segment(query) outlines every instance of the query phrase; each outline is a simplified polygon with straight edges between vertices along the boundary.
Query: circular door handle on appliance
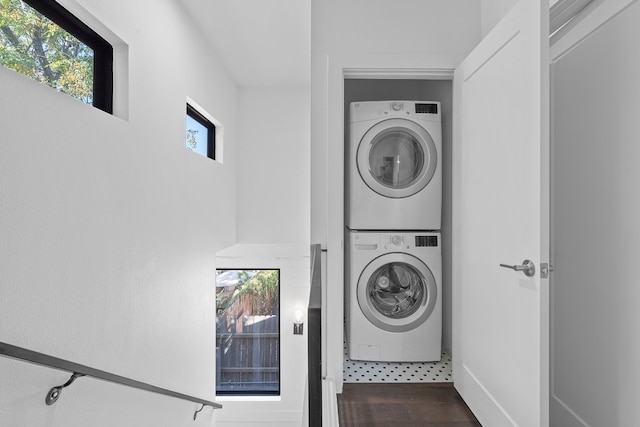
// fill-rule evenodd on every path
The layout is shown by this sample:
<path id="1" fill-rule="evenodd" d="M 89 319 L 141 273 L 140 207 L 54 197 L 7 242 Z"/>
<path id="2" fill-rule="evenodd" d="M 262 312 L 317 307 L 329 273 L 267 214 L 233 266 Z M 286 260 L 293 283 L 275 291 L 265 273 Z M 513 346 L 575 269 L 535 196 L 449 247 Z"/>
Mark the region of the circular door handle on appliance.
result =
<path id="1" fill-rule="evenodd" d="M 522 263 L 522 265 L 514 265 L 500 264 L 501 267 L 509 268 L 514 270 L 515 271 L 523 271 L 526 276 L 530 277 L 534 276 L 535 272 L 535 266 L 533 262 L 531 260 L 525 259 Z"/>

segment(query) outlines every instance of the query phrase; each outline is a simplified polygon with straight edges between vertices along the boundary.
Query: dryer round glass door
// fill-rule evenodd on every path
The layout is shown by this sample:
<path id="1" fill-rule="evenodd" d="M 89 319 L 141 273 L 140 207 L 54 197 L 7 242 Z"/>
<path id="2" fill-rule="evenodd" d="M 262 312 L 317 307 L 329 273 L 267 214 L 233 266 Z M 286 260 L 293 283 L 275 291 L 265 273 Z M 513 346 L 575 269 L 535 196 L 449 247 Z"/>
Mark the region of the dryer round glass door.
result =
<path id="1" fill-rule="evenodd" d="M 395 118 L 379 122 L 366 132 L 359 144 L 357 152 L 357 164 L 360 175 L 369 188 L 383 196 L 393 198 L 402 198 L 412 196 L 424 188 L 431 180 L 435 172 L 437 163 L 437 153 L 433 139 L 425 129 L 413 121 Z"/>
<path id="2" fill-rule="evenodd" d="M 437 296 L 437 285 L 434 277 L 427 265 L 417 258 L 411 255 L 402 253 L 391 253 L 380 256 L 367 265 L 361 274 L 357 286 L 357 296 L 360 309 L 368 320 L 380 329 L 392 332 L 405 332 L 413 329 L 424 323 L 434 310 Z"/>

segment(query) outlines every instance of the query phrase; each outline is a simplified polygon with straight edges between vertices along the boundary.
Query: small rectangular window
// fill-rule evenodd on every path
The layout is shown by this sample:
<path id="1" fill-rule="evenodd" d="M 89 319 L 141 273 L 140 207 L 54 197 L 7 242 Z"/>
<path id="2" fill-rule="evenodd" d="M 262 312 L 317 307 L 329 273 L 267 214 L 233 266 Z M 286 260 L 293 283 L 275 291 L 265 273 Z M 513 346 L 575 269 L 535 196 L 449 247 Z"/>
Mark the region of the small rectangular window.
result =
<path id="1" fill-rule="evenodd" d="M 215 125 L 202 114 L 189 104 L 187 104 L 186 127 L 186 148 L 197 153 L 215 160 L 215 133 L 216 135 Z"/>
<path id="2" fill-rule="evenodd" d="M 231 270 L 223 269 L 216 272 L 216 306 L 217 310 L 216 341 L 216 395 L 280 395 L 280 271 L 276 269 L 262 269 Z"/>
<path id="3" fill-rule="evenodd" d="M 113 113 L 113 48 L 109 43 L 54 0 L 1 0 L 0 5 L 0 64 L 43 83 L 73 97 L 109 113 Z"/>

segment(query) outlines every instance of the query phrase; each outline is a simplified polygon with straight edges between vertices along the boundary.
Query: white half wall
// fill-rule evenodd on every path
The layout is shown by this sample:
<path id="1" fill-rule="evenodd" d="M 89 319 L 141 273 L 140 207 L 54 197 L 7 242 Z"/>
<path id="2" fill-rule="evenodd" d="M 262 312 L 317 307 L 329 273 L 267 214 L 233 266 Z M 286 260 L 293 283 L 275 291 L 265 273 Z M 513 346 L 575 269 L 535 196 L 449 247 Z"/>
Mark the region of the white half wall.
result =
<path id="1" fill-rule="evenodd" d="M 0 260 L 0 341 L 42 352 L 165 388 L 211 400 L 215 399 L 215 252 L 236 242 L 236 203 L 237 87 L 176 0 L 135 1 L 65 0 L 64 5 L 93 15 L 128 45 L 128 120 L 114 117 L 0 66 Z M 214 416 L 208 407 L 193 421 L 196 404 L 85 378 L 78 379 L 53 407 L 44 406 L 44 397 L 49 388 L 67 381 L 69 374 L 0 357 L 0 418 L 5 426 L 145 426 L 212 425 Z M 188 95 L 225 126 L 224 164 L 185 150 L 185 103 Z"/>
<path id="2" fill-rule="evenodd" d="M 310 245 L 238 244 L 219 252 L 217 259 L 217 267 L 234 269 L 257 268 L 280 268 L 280 357 L 281 393 L 279 397 L 253 397 L 249 396 L 219 397 L 218 401 L 225 406 L 218 415 L 218 427 L 298 427 L 302 425 L 305 402 L 307 398 L 306 388 L 307 380 L 307 334 L 308 328 L 306 319 L 302 335 L 293 335 L 294 310 L 301 307 L 305 312 L 308 304 L 310 285 Z"/>

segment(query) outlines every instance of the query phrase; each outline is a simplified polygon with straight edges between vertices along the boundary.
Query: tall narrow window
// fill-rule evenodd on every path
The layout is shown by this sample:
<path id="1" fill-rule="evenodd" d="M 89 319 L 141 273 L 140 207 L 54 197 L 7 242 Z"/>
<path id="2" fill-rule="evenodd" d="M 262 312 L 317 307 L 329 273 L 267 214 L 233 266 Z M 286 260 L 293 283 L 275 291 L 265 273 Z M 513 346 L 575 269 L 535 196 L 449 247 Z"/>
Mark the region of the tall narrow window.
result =
<path id="1" fill-rule="evenodd" d="M 186 118 L 186 148 L 197 153 L 215 160 L 215 125 L 191 105 L 187 103 Z"/>
<path id="2" fill-rule="evenodd" d="M 94 31 L 56 2 L 52 0 L 0 0 L 0 64 L 5 66 L 109 113 L 113 111 L 113 47 Z"/>
<path id="3" fill-rule="evenodd" d="M 216 389 L 217 395 L 280 395 L 280 273 L 278 269 L 262 270 L 248 270 L 217 270 L 216 285 L 217 329 L 216 338 L 217 354 Z"/>

